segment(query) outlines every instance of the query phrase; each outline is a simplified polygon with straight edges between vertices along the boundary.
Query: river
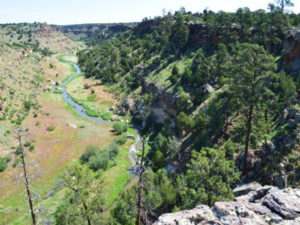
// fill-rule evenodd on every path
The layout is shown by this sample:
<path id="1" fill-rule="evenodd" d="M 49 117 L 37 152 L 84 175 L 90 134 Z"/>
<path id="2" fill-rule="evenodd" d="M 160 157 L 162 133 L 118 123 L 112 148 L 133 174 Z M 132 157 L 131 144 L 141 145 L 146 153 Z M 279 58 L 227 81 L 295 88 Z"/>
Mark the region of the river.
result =
<path id="1" fill-rule="evenodd" d="M 113 122 L 104 120 L 100 117 L 93 117 L 88 115 L 85 108 L 81 105 L 74 101 L 67 92 L 66 87 L 66 86 L 73 78 L 81 73 L 80 67 L 76 64 L 71 62 L 67 62 L 76 68 L 76 73 L 68 77 L 68 79 L 62 83 L 61 88 L 63 92 L 61 95 L 70 106 L 75 110 L 78 115 L 84 118 L 97 123 L 102 124 L 110 124 Z M 127 169 L 130 174 L 132 175 L 136 175 L 138 171 L 138 167 L 137 163 L 139 159 L 138 160 L 137 153 L 139 148 L 137 146 L 140 141 L 140 137 L 138 127 L 133 124 L 133 128 L 134 126 L 136 132 L 135 143 L 132 144 L 129 149 L 128 156 L 132 164 L 132 166 Z"/>
<path id="2" fill-rule="evenodd" d="M 67 80 L 63 82 L 61 87 L 63 92 L 61 95 L 70 106 L 75 110 L 78 115 L 91 121 L 102 124 L 111 124 L 111 122 L 109 121 L 104 120 L 100 117 L 93 117 L 88 115 L 85 108 L 73 100 L 67 92 L 66 89 L 66 84 L 68 84 L 73 78 L 81 73 L 81 71 L 78 65 L 70 62 L 68 63 L 76 68 L 76 73 L 70 76 Z"/>

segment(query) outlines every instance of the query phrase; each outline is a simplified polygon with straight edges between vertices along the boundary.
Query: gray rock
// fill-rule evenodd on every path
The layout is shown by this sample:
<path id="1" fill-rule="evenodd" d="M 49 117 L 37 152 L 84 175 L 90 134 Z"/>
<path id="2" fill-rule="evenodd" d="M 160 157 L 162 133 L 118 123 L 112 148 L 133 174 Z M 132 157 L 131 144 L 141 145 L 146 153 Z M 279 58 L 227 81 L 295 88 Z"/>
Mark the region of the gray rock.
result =
<path id="1" fill-rule="evenodd" d="M 275 186 L 279 188 L 279 189 L 283 189 L 285 188 L 287 183 L 287 179 L 286 175 L 283 174 L 283 175 L 276 177 L 276 179 L 274 181 Z"/>
<path id="2" fill-rule="evenodd" d="M 253 182 L 254 183 L 245 184 L 237 187 L 233 189 L 233 192 L 235 196 L 238 196 L 245 195 L 252 191 L 256 191 L 262 188 L 262 187 L 259 183 Z"/>
<path id="3" fill-rule="evenodd" d="M 269 194 L 263 199 L 262 204 L 266 206 L 272 210 L 274 212 L 286 219 L 294 219 L 300 216 L 300 189 L 295 189 L 287 188 L 287 189 L 275 191 Z"/>
<path id="4" fill-rule="evenodd" d="M 295 115 L 297 111 L 295 108 L 290 108 L 289 111 L 289 116 L 290 118 L 294 118 Z"/>
<path id="5" fill-rule="evenodd" d="M 295 121 L 298 123 L 300 123 L 300 113 L 297 112 L 294 117 Z"/>
<path id="6" fill-rule="evenodd" d="M 247 184 L 238 188 L 248 190 L 247 186 L 254 187 L 251 189 L 257 189 L 250 192 L 246 195 L 236 197 L 234 201 L 230 202 L 216 202 L 212 208 L 204 205 L 197 206 L 196 208 L 179 212 L 166 214 L 161 215 L 154 225 L 202 225 L 207 224 L 230 225 L 261 225 L 270 224 L 293 225 L 300 224 L 300 189 L 295 189 L 287 188 L 283 190 L 279 190 L 278 188 L 270 186 L 266 186 L 259 188 L 259 184 Z"/>
<path id="7" fill-rule="evenodd" d="M 275 146 L 273 142 L 268 142 L 266 147 L 271 151 L 274 151 L 276 147 Z"/>
<path id="8" fill-rule="evenodd" d="M 297 127 L 297 122 L 293 119 L 289 119 L 288 121 L 288 125 L 290 128 L 294 128 Z"/>
<path id="9" fill-rule="evenodd" d="M 216 90 L 209 84 L 205 84 L 205 89 L 207 93 L 212 93 Z"/>
<path id="10" fill-rule="evenodd" d="M 289 114 L 287 109 L 284 109 L 282 115 L 282 122 L 285 122 L 288 116 L 288 114 Z"/>

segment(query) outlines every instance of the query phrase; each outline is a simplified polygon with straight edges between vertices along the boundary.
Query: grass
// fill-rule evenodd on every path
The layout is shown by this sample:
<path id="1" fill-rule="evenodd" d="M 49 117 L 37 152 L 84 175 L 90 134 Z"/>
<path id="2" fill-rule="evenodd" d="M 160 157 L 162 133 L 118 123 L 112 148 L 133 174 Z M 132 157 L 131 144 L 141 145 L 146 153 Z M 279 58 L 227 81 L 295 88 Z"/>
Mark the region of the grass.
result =
<path id="1" fill-rule="evenodd" d="M 53 93 L 58 94 L 62 94 L 63 92 L 63 90 L 54 90 Z"/>
<path id="2" fill-rule="evenodd" d="M 105 197 L 107 207 L 110 207 L 117 198 L 118 198 L 124 187 L 130 179 L 130 175 L 127 169 L 130 165 L 130 162 L 128 158 L 128 151 L 130 146 L 133 142 L 133 140 L 129 140 L 124 146 L 119 153 L 116 158 L 116 162 L 117 166 L 113 167 L 106 171 L 105 171 L 103 175 L 104 179 L 104 188 L 103 193 Z"/>

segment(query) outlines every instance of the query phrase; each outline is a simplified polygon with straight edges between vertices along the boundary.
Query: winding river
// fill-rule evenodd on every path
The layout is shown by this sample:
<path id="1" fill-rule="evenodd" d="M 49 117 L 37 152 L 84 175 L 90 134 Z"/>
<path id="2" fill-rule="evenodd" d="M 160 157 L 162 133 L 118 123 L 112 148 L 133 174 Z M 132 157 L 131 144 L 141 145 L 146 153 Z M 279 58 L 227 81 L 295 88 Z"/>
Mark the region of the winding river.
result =
<path id="1" fill-rule="evenodd" d="M 67 92 L 66 89 L 66 84 L 68 84 L 73 78 L 81 73 L 81 71 L 78 65 L 74 63 L 69 62 L 69 64 L 76 68 L 76 73 L 68 77 L 68 79 L 62 83 L 62 87 L 61 87 L 63 92 L 61 95 L 70 106 L 75 110 L 78 115 L 91 121 L 102 124 L 111 124 L 111 122 L 109 121 L 104 120 L 100 117 L 93 117 L 88 115 L 85 108 L 73 100 Z"/>
<path id="2" fill-rule="evenodd" d="M 68 79 L 62 83 L 61 88 L 63 92 L 61 95 L 65 100 L 75 111 L 78 115 L 84 118 L 97 123 L 102 124 L 110 124 L 113 122 L 104 120 L 100 117 L 93 117 L 88 115 L 85 108 L 81 105 L 74 101 L 68 93 L 67 94 L 66 86 L 73 78 L 81 73 L 80 67 L 77 64 L 70 62 L 67 63 L 69 64 L 76 68 L 76 73 L 68 77 Z M 138 167 L 137 163 L 138 159 L 137 155 L 138 149 L 137 145 L 140 140 L 140 137 L 138 127 L 133 124 L 134 129 L 135 128 L 136 132 L 135 143 L 132 144 L 129 149 L 128 156 L 132 164 L 132 166 L 128 168 L 127 167 L 128 172 L 132 175 L 136 175 L 138 171 Z"/>

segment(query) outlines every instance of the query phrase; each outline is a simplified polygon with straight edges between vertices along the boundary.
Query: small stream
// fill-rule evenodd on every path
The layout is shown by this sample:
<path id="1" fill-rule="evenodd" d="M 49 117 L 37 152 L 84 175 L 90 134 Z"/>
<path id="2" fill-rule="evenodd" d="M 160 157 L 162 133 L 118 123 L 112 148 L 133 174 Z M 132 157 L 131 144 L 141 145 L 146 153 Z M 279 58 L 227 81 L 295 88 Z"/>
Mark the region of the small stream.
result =
<path id="1" fill-rule="evenodd" d="M 61 88 L 63 92 L 61 95 L 70 106 L 75 110 L 77 114 L 84 118 L 97 123 L 102 124 L 110 124 L 113 122 L 104 120 L 100 117 L 94 117 L 90 116 L 86 113 L 86 109 L 82 106 L 74 101 L 67 92 L 65 87 L 73 78 L 81 73 L 81 71 L 78 65 L 74 63 L 70 62 L 68 63 L 76 68 L 76 73 L 72 75 L 64 82 L 62 84 Z M 133 125 L 135 129 L 137 134 L 135 139 L 135 143 L 133 143 L 130 147 L 128 154 L 128 156 L 132 164 L 132 166 L 127 169 L 129 173 L 133 176 L 137 174 L 139 168 L 137 164 L 138 159 L 137 154 L 139 148 L 137 146 L 140 139 L 139 131 L 138 127 Z"/>
<path id="2" fill-rule="evenodd" d="M 74 101 L 67 92 L 66 89 L 65 85 L 70 82 L 73 78 L 81 73 L 81 71 L 78 65 L 70 62 L 68 63 L 76 68 L 76 73 L 70 76 L 66 81 L 62 83 L 62 87 L 61 87 L 63 92 L 61 95 L 70 106 L 76 111 L 76 113 L 82 117 L 94 122 L 102 124 L 111 124 L 111 122 L 109 121 L 104 120 L 100 117 L 94 117 L 90 116 L 86 113 L 86 109 L 82 106 Z"/>

